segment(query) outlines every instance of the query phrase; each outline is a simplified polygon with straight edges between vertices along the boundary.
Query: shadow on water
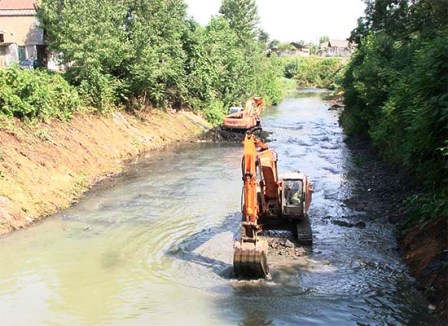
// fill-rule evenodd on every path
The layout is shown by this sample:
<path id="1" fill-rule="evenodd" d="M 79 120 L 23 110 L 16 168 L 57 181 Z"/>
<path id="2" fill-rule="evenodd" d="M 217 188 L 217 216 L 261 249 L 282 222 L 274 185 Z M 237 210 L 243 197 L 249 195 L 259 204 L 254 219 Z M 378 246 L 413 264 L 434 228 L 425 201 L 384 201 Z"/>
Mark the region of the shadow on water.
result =
<path id="1" fill-rule="evenodd" d="M 203 229 L 195 233 L 190 235 L 179 243 L 176 247 L 169 250 L 166 254 L 175 258 L 206 267 L 218 276 L 224 279 L 229 279 L 233 278 L 233 267 L 232 262 L 225 261 L 216 259 L 214 250 L 219 251 L 221 248 L 209 248 L 204 252 L 198 252 L 197 250 L 209 242 L 213 238 L 223 233 L 223 231 L 228 230 L 232 233 L 232 239 L 237 238 L 239 231 L 239 226 L 241 217 L 241 213 L 234 213 L 227 216 L 221 224 L 207 229 Z M 223 242 L 223 244 L 217 243 L 217 245 L 225 245 Z"/>

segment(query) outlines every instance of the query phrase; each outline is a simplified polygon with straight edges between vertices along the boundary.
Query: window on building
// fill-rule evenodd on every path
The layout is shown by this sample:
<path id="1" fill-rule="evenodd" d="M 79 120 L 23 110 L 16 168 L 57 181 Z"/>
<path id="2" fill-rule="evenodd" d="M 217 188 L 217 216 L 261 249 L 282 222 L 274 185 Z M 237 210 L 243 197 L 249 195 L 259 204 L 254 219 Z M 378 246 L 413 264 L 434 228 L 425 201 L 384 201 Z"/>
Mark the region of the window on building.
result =
<path id="1" fill-rule="evenodd" d="M 25 46 L 19 46 L 18 49 L 19 61 L 26 60 L 26 51 Z"/>
<path id="2" fill-rule="evenodd" d="M 0 34 L 0 43 L 4 43 L 4 34 Z"/>

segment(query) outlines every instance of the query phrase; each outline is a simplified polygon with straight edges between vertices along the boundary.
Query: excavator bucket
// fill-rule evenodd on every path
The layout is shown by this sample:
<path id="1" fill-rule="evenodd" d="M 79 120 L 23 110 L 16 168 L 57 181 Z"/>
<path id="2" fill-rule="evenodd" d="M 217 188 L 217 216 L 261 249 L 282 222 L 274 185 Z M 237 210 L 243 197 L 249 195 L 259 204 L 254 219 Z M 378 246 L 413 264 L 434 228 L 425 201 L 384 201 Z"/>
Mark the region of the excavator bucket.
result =
<path id="1" fill-rule="evenodd" d="M 267 241 L 258 239 L 256 242 L 252 242 L 240 240 L 235 242 L 234 247 L 234 274 L 239 277 L 254 279 L 255 278 L 266 278 L 269 272 L 267 261 Z"/>

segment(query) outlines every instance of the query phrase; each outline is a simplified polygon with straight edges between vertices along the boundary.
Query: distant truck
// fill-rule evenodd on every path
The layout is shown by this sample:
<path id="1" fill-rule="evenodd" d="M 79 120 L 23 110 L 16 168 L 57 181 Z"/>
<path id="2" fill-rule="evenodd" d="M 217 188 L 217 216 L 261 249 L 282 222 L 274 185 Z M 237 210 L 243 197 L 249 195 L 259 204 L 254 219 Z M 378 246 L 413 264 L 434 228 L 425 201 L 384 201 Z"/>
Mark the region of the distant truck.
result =
<path id="1" fill-rule="evenodd" d="M 261 124 L 260 117 L 261 112 L 264 107 L 264 101 L 262 97 L 255 96 L 246 102 L 245 107 L 230 107 L 228 115 L 224 119 L 223 124 L 223 128 L 236 131 L 250 131 L 248 130 L 259 128 Z"/>

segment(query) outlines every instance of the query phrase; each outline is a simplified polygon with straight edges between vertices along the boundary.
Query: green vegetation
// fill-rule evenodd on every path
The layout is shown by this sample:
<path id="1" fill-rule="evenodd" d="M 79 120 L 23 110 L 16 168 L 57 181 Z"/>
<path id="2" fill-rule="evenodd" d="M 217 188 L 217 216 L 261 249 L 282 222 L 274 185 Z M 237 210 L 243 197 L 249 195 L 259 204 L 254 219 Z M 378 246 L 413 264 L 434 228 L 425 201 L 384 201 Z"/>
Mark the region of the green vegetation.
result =
<path id="1" fill-rule="evenodd" d="M 63 120 L 70 118 L 73 113 L 80 107 L 81 101 L 74 87 L 70 86 L 64 78 L 58 74 L 43 70 L 22 70 L 15 67 L 5 70 L 0 70 L 0 116 L 24 118 L 30 120 L 38 117 L 42 119 L 46 119 L 52 117 L 56 117 Z"/>
<path id="2" fill-rule="evenodd" d="M 345 65 L 345 59 L 341 58 L 328 58 L 311 56 L 309 57 L 284 57 L 282 60 L 284 67 L 284 74 L 286 78 L 291 78 L 297 81 L 297 85 L 300 87 L 312 87 L 334 89 L 338 88 L 342 79 Z"/>
<path id="3" fill-rule="evenodd" d="M 0 95 L 1 115 L 44 119 L 51 116 L 66 118 L 81 104 L 92 107 L 98 112 L 106 112 L 122 105 L 131 110 L 136 110 L 149 106 L 157 108 L 178 108 L 189 107 L 203 113 L 212 123 L 219 123 L 230 105 L 243 103 L 252 95 L 265 96 L 267 104 L 276 103 L 283 97 L 282 80 L 282 66 L 277 58 L 270 58 L 265 55 L 265 49 L 268 36 L 257 28 L 258 21 L 257 8 L 254 0 L 223 0 L 221 10 L 222 16 L 214 17 L 206 27 L 201 26 L 186 16 L 186 6 L 183 0 L 130 0 L 118 1 L 74 0 L 62 2 L 58 0 L 41 0 L 38 4 L 38 16 L 48 35 L 50 49 L 59 55 L 59 59 L 67 68 L 66 73 L 58 75 L 40 71 L 21 71 L 14 68 L 2 73 L 2 91 Z M 64 103 L 66 96 L 59 96 L 58 91 L 70 93 L 71 102 Z M 7 83 L 13 84 L 19 94 L 13 93 Z"/>
<path id="4" fill-rule="evenodd" d="M 38 16 L 47 33 L 50 50 L 59 54 L 59 59 L 66 68 L 66 73 L 56 74 L 45 71 L 24 71 L 14 68 L 0 72 L 0 116 L 13 116 L 32 119 L 45 119 L 49 117 L 68 118 L 80 105 L 87 106 L 100 113 L 111 111 L 122 105 L 131 110 L 139 110 L 146 107 L 161 108 L 191 108 L 202 113 L 214 124 L 220 123 L 229 106 L 241 104 L 253 95 L 264 96 L 267 104 L 278 103 L 284 94 L 282 79 L 283 67 L 278 58 L 266 56 L 265 52 L 268 35 L 258 28 L 257 8 L 254 0 L 223 0 L 221 10 L 222 16 L 214 17 L 207 26 L 201 26 L 186 16 L 186 6 L 183 0 L 106 0 L 102 1 L 90 0 L 40 0 L 37 5 Z"/>
<path id="5" fill-rule="evenodd" d="M 412 206 L 414 213 L 411 223 L 416 223 L 431 217 L 448 216 L 448 47 L 447 41 L 448 31 L 448 2 L 436 0 L 419 0 L 410 2 L 406 0 L 378 0 L 369 1 L 365 16 L 359 20 L 359 26 L 352 34 L 352 39 L 358 43 L 358 50 L 347 67 L 344 79 L 346 109 L 343 116 L 343 122 L 347 133 L 369 137 L 385 157 L 401 165 L 414 175 L 416 182 L 423 184 L 425 188 L 423 192 L 408 199 L 408 203 Z"/>
<path id="6" fill-rule="evenodd" d="M 326 36 L 321 36 L 319 39 L 319 44 L 326 42 L 329 42 L 330 39 L 329 36 L 325 35 Z"/>

